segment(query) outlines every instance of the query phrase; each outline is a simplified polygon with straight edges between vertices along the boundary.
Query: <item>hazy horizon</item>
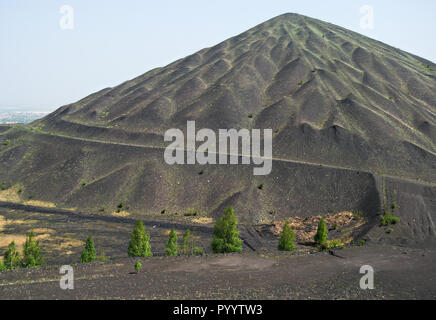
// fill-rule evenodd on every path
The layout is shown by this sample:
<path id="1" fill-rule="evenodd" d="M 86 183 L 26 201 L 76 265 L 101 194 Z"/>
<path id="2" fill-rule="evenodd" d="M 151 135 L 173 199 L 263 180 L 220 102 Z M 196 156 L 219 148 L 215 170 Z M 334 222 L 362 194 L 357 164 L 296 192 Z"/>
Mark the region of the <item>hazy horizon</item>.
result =
<path id="1" fill-rule="evenodd" d="M 0 99 L 0 111 L 52 111 L 63 105 L 74 102 L 92 93 L 107 87 L 111 87 L 140 75 L 156 67 L 161 67 L 206 47 L 212 46 L 228 38 L 236 35 L 280 14 L 294 12 L 335 24 L 383 42 L 431 61 L 436 62 L 436 43 L 430 40 L 432 30 L 436 30 L 436 23 L 432 16 L 436 9 L 436 2 L 429 0 L 414 4 L 403 1 L 386 0 L 375 3 L 360 1 L 353 3 L 343 0 L 332 1 L 328 3 L 320 1 L 307 1 L 301 4 L 282 0 L 265 2 L 253 1 L 206 3 L 192 0 L 181 3 L 172 1 L 149 4 L 137 0 L 121 3 L 113 1 L 78 1 L 65 2 L 56 0 L 36 3 L 23 1 L 0 2 L 1 16 L 0 46 L 1 68 L 0 84 L 4 89 Z M 360 7 L 370 4 L 374 9 L 374 29 L 361 29 L 360 24 Z M 59 11 L 63 5 L 70 5 L 74 10 L 74 28 L 66 30 L 60 27 L 59 22 L 64 14 Z"/>

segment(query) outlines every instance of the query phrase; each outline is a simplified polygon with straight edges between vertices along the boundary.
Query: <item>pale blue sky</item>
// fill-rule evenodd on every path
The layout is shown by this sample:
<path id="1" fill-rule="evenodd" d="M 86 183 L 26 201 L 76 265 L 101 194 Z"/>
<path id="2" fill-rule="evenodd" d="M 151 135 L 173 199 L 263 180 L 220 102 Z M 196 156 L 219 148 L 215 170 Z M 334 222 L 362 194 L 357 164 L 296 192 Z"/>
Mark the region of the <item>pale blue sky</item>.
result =
<path id="1" fill-rule="evenodd" d="M 0 112 L 10 108 L 25 110 L 44 110 L 51 111 L 62 105 L 76 101 L 89 94 L 106 87 L 113 86 L 139 75 L 155 67 L 162 66 L 199 50 L 216 44 L 273 17 L 286 12 L 295 12 L 330 22 L 363 34 L 436 62 L 435 20 L 436 0 L 378 0 L 374 1 L 324 0 L 218 0 L 171 0 L 150 1 L 144 0 L 106 1 L 94 0 L 0 0 Z M 373 5 L 375 12 L 375 28 L 371 30 L 361 30 L 359 8 L 364 5 Z M 74 8 L 74 30 L 62 30 L 59 25 L 61 14 L 58 9 L 65 4 Z"/>

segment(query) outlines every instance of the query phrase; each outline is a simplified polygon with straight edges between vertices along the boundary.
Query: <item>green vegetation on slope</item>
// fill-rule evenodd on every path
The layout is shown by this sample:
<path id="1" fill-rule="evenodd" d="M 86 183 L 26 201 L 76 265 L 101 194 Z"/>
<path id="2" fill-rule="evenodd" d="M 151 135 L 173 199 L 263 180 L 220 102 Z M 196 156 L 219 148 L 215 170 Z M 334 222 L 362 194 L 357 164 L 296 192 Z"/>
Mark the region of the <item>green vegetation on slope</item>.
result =
<path id="1" fill-rule="evenodd" d="M 169 234 L 169 237 L 166 246 L 166 254 L 169 256 L 174 256 L 178 255 L 178 237 L 174 229 L 172 229 Z"/>
<path id="2" fill-rule="evenodd" d="M 324 218 L 321 218 L 320 223 L 319 221 L 317 232 L 314 239 L 316 244 L 322 248 L 325 248 L 327 245 L 327 229 L 326 224 Z"/>
<path id="3" fill-rule="evenodd" d="M 286 222 L 281 233 L 280 232 L 278 249 L 281 251 L 294 251 L 296 250 L 295 243 L 295 235 L 288 221 L 286 221 Z"/>
<path id="4" fill-rule="evenodd" d="M 92 236 L 88 236 L 87 240 L 86 241 L 85 247 L 81 254 L 80 261 L 82 263 L 87 263 L 94 262 L 96 258 L 97 255 L 93 239 L 92 240 Z"/>
<path id="5" fill-rule="evenodd" d="M 152 256 L 151 247 L 149 242 L 150 238 L 149 234 L 146 231 L 144 224 L 138 220 L 135 225 L 133 231 L 131 235 L 131 239 L 128 246 L 128 255 L 131 257 L 148 257 Z"/>
<path id="6" fill-rule="evenodd" d="M 42 265 L 44 261 L 42 254 L 42 250 L 40 246 L 39 245 L 39 240 L 34 240 L 35 234 L 32 230 L 28 235 L 24 244 L 23 249 L 23 264 L 26 268 L 31 267 L 38 267 Z"/>
<path id="7" fill-rule="evenodd" d="M 242 241 L 239 237 L 239 232 L 237 229 L 237 223 L 238 223 L 233 207 L 229 207 L 225 209 L 224 216 L 220 219 L 216 221 L 213 232 L 214 236 L 211 243 L 211 246 L 214 253 L 238 252 L 242 251 Z"/>

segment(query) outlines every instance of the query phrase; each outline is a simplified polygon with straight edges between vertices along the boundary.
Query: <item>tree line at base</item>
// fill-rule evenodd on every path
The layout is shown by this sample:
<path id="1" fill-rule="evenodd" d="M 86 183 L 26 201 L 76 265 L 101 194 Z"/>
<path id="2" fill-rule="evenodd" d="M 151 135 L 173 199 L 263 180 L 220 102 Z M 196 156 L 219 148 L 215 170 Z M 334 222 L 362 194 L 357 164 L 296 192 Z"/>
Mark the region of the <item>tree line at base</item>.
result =
<path id="1" fill-rule="evenodd" d="M 23 247 L 23 254 L 22 258 L 20 253 L 16 247 L 14 240 L 8 246 L 8 248 L 4 254 L 3 260 L 0 259 L 0 270 L 12 270 L 21 267 L 29 268 L 30 267 L 38 267 L 42 265 L 44 261 L 42 254 L 42 250 L 39 244 L 39 240 L 35 240 L 35 235 L 33 231 L 28 234 Z"/>
<path id="2" fill-rule="evenodd" d="M 239 231 L 237 228 L 238 221 L 233 207 L 229 207 L 224 210 L 224 216 L 215 222 L 211 244 L 212 253 L 221 253 L 242 252 L 242 241 L 239 236 Z M 28 267 L 37 267 L 43 264 L 43 259 L 41 247 L 39 245 L 39 240 L 34 240 L 35 234 L 30 232 L 23 246 L 23 259 L 12 241 L 4 255 L 4 259 L 0 261 L 0 270 L 11 269 L 17 268 L 21 266 Z M 204 249 L 195 245 L 190 230 L 186 230 L 179 246 L 177 234 L 173 228 L 169 234 L 166 246 L 166 256 L 189 255 L 204 255 Z M 150 242 L 150 237 L 142 221 L 138 220 L 135 224 L 127 249 L 129 257 L 152 257 L 152 252 Z M 287 220 L 279 237 L 278 249 L 281 251 L 295 251 L 295 233 Z M 88 236 L 84 248 L 79 259 L 81 263 L 90 263 L 97 259 L 101 261 L 108 260 L 103 254 L 98 257 L 92 236 Z M 314 239 L 317 246 L 322 249 L 326 249 L 328 245 L 327 236 L 327 228 L 323 217 L 319 222 L 317 232 Z M 135 266 L 135 270 L 138 271 L 142 268 L 142 264 L 138 261 Z"/>

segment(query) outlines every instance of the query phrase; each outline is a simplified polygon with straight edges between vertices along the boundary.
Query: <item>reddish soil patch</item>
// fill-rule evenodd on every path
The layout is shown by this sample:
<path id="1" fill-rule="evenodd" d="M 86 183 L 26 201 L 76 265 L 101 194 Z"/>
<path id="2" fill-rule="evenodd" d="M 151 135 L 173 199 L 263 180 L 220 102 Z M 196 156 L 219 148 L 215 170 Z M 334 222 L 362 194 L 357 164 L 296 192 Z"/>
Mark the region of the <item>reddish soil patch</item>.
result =
<path id="1" fill-rule="evenodd" d="M 271 232 L 276 235 L 280 234 L 286 221 L 288 221 L 294 230 L 296 238 L 296 241 L 301 243 L 312 242 L 317 231 L 318 223 L 323 216 L 319 215 L 305 218 L 294 217 L 284 220 L 278 221 L 274 221 L 270 227 Z M 338 213 L 326 215 L 324 218 L 328 229 L 333 230 L 347 228 L 355 229 L 366 222 L 358 216 L 348 211 Z"/>

